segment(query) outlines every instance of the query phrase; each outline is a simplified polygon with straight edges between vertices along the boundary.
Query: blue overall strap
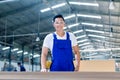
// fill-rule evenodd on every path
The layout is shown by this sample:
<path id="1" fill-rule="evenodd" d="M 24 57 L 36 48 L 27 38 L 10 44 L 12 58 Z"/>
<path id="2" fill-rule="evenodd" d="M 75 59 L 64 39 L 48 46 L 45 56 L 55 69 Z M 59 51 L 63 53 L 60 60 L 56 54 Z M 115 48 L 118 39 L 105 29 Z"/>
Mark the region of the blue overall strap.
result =
<path id="1" fill-rule="evenodd" d="M 54 34 L 53 32 L 53 36 L 56 41 L 57 39 L 55 32 Z"/>
<path id="2" fill-rule="evenodd" d="M 67 35 L 67 40 L 70 40 L 68 31 L 67 33 L 66 37 Z M 57 39 L 56 34 L 54 32 L 53 35 L 54 39 Z"/>
<path id="3" fill-rule="evenodd" d="M 67 35 L 67 40 L 70 40 L 68 31 L 67 33 L 66 37 Z"/>

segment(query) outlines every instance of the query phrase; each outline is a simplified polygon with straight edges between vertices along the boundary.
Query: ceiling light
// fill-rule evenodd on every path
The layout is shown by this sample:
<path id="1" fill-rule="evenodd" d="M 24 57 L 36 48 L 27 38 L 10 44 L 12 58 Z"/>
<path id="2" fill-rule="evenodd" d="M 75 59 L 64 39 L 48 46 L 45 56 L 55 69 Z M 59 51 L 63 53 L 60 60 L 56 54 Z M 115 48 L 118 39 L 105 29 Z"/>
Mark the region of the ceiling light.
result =
<path id="1" fill-rule="evenodd" d="M 101 42 L 101 40 L 97 39 L 91 39 L 94 41 Z"/>
<path id="2" fill-rule="evenodd" d="M 91 52 L 102 51 L 111 51 L 111 49 L 84 49 L 86 50 L 82 50 L 82 52 Z"/>
<path id="3" fill-rule="evenodd" d="M 86 43 L 80 44 L 78 45 L 80 46 L 89 45 L 91 43 L 87 42 Z"/>
<path id="4" fill-rule="evenodd" d="M 93 37 L 102 38 L 106 38 L 103 36 L 101 36 L 90 34 L 88 36 Z"/>
<path id="5" fill-rule="evenodd" d="M 34 58 L 37 57 L 41 56 L 37 54 L 33 56 Z"/>
<path id="6" fill-rule="evenodd" d="M 82 17 L 84 17 L 95 18 L 101 19 L 101 16 L 89 15 L 81 14 L 77 14 L 77 16 Z"/>
<path id="7" fill-rule="evenodd" d="M 11 47 L 6 47 L 2 48 L 2 50 L 6 50 L 10 48 Z"/>
<path id="8" fill-rule="evenodd" d="M 24 52 L 24 56 L 26 54 L 28 54 L 28 52 Z"/>
<path id="9" fill-rule="evenodd" d="M 114 8 L 115 10 L 114 1 L 115 0 L 111 0 L 109 5 L 109 9 L 113 10 Z"/>
<path id="10" fill-rule="evenodd" d="M 66 5 L 66 3 L 62 3 L 60 4 L 56 4 L 58 5 L 51 6 L 51 8 L 50 8 L 46 8 L 39 11 L 41 12 L 44 13 L 42 12 L 46 12 L 50 10 L 51 10 L 52 7 L 52 9 L 58 8 Z"/>
<path id="11" fill-rule="evenodd" d="M 80 24 L 85 25 L 92 26 L 96 27 L 94 26 L 103 27 L 103 25 L 99 24 L 89 23 L 83 22 Z"/>
<path id="12" fill-rule="evenodd" d="M 78 39 L 86 37 L 86 35 L 81 35 L 83 36 L 77 36 L 76 38 Z"/>
<path id="13" fill-rule="evenodd" d="M 75 14 L 72 15 L 64 17 L 64 19 L 69 19 L 75 17 Z"/>
<path id="14" fill-rule="evenodd" d="M 93 30 L 87 29 L 86 30 L 86 31 L 91 32 L 99 33 L 104 34 L 104 31 Z"/>
<path id="15" fill-rule="evenodd" d="M 17 0 L 0 0 L 0 3 L 8 2 L 13 1 L 19 1 Z"/>
<path id="16" fill-rule="evenodd" d="M 85 23 L 83 22 L 80 24 L 85 25 L 94 26 L 95 28 L 96 24 L 90 23 Z"/>
<path id="17" fill-rule="evenodd" d="M 58 4 L 51 7 L 53 9 L 61 7 L 66 5 L 66 3 L 60 3 L 62 4 Z"/>
<path id="18" fill-rule="evenodd" d="M 11 50 L 13 52 L 18 50 L 18 48 L 15 48 Z"/>
<path id="19" fill-rule="evenodd" d="M 70 25 L 67 27 L 71 28 L 75 26 L 78 26 L 80 24 L 78 23 Z"/>
<path id="20" fill-rule="evenodd" d="M 94 49 L 92 45 L 90 44 L 86 45 L 81 46 L 79 45 L 81 49 L 82 50 L 87 49 Z M 84 48 L 85 49 L 83 49 L 83 48 Z"/>
<path id="21" fill-rule="evenodd" d="M 76 2 L 69 2 L 70 4 L 81 5 L 90 6 L 94 6 L 99 7 L 99 4 L 95 3 L 88 3 Z"/>
<path id="22" fill-rule="evenodd" d="M 75 31 L 72 33 L 76 34 L 84 31 L 82 30 L 77 30 L 79 31 Z"/>
<path id="23" fill-rule="evenodd" d="M 41 13 L 46 12 L 50 10 L 50 8 L 46 8 L 39 11 L 43 12 Z"/>
<path id="24" fill-rule="evenodd" d="M 116 50 L 120 50 L 120 48 L 105 48 L 101 49 L 89 49 L 81 50 L 81 52 L 90 52 L 103 51 L 109 51 L 113 50 L 111 51 Z"/>
<path id="25" fill-rule="evenodd" d="M 88 49 L 93 49 L 93 46 L 91 45 L 84 45 L 86 46 L 82 46 L 81 48 Z"/>
<path id="26" fill-rule="evenodd" d="M 88 39 L 86 39 L 78 41 L 78 43 L 82 43 L 86 41 L 88 41 Z"/>
<path id="27" fill-rule="evenodd" d="M 114 36 L 113 35 L 111 31 L 110 33 L 110 37 Z"/>
<path id="28" fill-rule="evenodd" d="M 38 35 L 35 41 L 40 41 L 40 37 L 39 39 Z"/>
<path id="29" fill-rule="evenodd" d="M 22 53 L 24 51 L 20 50 L 22 51 L 18 51 L 17 53 Z"/>
<path id="30" fill-rule="evenodd" d="M 77 14 L 78 17 L 83 17 L 94 18 L 101 19 L 101 16 L 89 15 L 81 14 Z M 69 19 L 77 16 L 74 15 L 76 14 L 74 14 L 64 17 L 64 19 Z"/>

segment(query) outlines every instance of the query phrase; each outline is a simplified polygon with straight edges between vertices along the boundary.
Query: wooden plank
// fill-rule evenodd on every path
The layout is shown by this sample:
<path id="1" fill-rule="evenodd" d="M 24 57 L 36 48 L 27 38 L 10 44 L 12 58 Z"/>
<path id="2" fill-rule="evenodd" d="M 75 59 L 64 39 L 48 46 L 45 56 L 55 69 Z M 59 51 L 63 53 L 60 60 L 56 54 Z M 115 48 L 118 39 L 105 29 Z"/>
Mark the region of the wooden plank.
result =
<path id="1" fill-rule="evenodd" d="M 0 72 L 0 80 L 120 80 L 120 73 L 114 72 Z"/>
<path id="2" fill-rule="evenodd" d="M 85 60 L 84 62 L 84 60 L 80 62 L 80 70 L 78 71 L 83 72 L 115 72 L 115 60 Z"/>
<path id="3" fill-rule="evenodd" d="M 80 62 L 80 70 L 78 71 L 83 72 L 115 72 L 115 60 L 83 60 L 81 61 Z M 49 69 L 51 64 L 51 62 L 49 61 L 46 62 L 47 69 Z M 74 64 L 75 66 L 75 62 L 74 60 Z"/>

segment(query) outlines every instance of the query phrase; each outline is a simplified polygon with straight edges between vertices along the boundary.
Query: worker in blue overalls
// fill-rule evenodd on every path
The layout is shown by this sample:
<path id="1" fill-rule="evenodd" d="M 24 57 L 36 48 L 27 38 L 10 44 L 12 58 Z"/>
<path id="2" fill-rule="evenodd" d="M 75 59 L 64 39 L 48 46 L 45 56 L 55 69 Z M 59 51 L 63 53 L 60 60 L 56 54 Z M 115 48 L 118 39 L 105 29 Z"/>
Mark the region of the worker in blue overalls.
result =
<path id="1" fill-rule="evenodd" d="M 78 48 L 76 37 L 70 32 L 65 32 L 64 29 L 65 25 L 65 21 L 62 15 L 58 14 L 60 15 L 56 15 L 53 19 L 53 25 L 56 31 L 53 33 L 48 34 L 45 38 L 43 44 L 41 56 L 41 65 L 42 69 L 41 70 L 42 72 L 46 72 L 47 71 L 46 68 L 46 60 L 49 49 L 50 49 L 52 56 L 52 62 L 50 67 L 50 71 L 78 71 L 80 66 L 80 57 L 79 46 Z M 75 55 L 75 65 L 74 67 L 73 59 L 74 53 Z"/>

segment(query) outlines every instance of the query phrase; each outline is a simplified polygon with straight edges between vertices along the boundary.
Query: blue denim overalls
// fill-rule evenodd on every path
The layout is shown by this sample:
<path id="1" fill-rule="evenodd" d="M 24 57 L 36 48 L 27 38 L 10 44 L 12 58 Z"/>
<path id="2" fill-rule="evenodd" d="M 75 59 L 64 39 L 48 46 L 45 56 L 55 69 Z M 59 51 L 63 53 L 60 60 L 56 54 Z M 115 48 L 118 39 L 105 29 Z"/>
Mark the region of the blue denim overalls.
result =
<path id="1" fill-rule="evenodd" d="M 53 43 L 52 58 L 52 63 L 50 67 L 50 71 L 74 71 L 73 56 L 73 54 L 71 44 L 71 40 L 69 38 L 69 33 L 67 33 L 67 39 L 65 40 L 57 39 L 56 34 L 53 33 L 54 38 Z"/>

